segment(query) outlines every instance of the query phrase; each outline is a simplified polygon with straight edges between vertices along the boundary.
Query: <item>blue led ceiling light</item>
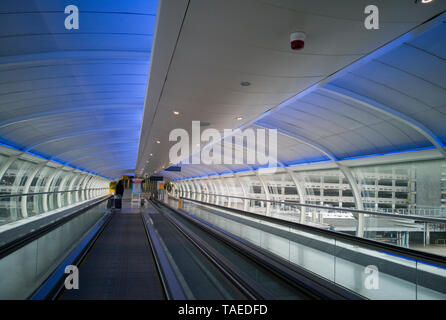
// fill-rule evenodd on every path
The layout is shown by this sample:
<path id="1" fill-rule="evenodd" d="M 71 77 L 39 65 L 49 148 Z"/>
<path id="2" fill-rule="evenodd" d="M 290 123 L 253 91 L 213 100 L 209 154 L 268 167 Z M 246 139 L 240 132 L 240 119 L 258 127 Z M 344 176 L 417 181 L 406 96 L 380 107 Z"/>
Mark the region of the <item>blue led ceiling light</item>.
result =
<path id="1" fill-rule="evenodd" d="M 139 139 L 153 40 L 158 2 L 153 0 L 107 1 L 73 0 L 68 3 L 77 7 L 79 11 L 79 29 L 66 29 L 64 22 L 66 1 L 33 1 L 17 0 L 0 2 L 2 38 L 0 36 L 0 112 L 2 116 L 0 123 L 0 136 L 7 146 L 15 146 L 21 151 L 33 146 L 29 152 L 64 164 L 68 162 L 74 167 L 107 175 L 136 166 L 137 148 L 125 151 L 128 157 L 120 157 L 121 146 L 113 142 Z M 81 146 L 110 142 L 110 154 L 92 153 L 91 149 L 82 150 Z M 66 152 L 69 148 L 80 150 L 74 156 Z M 84 159 L 91 154 L 98 161 L 88 162 Z"/>

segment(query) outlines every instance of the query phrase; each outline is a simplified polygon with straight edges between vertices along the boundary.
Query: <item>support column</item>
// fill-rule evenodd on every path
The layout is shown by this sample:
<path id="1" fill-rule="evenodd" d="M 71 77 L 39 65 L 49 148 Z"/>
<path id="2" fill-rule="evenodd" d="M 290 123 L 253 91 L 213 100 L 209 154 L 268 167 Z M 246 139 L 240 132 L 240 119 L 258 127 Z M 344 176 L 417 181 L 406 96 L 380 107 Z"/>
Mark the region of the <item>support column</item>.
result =
<path id="1" fill-rule="evenodd" d="M 90 178 L 87 183 L 85 190 L 85 194 L 86 200 L 90 200 L 91 198 L 90 190 L 88 189 L 90 189 L 92 184 L 93 184 L 94 180 L 95 177 L 92 175 L 91 174 Z"/>
<path id="2" fill-rule="evenodd" d="M 185 196 L 186 198 L 190 198 L 190 189 L 188 184 L 187 181 L 184 181 Z"/>
<path id="3" fill-rule="evenodd" d="M 228 197 L 227 196 L 228 202 L 228 206 L 230 209 L 231 205 L 231 200 L 230 196 L 229 198 L 230 194 L 229 188 L 225 180 L 225 178 L 221 178 L 221 180 L 223 183 L 225 187 Z"/>
<path id="4" fill-rule="evenodd" d="M 10 156 L 6 162 L 0 167 L 0 180 L 2 179 L 7 170 L 11 165 L 13 162 L 19 158 L 19 155 L 13 155 L 15 156 Z"/>
<path id="5" fill-rule="evenodd" d="M 28 193 L 33 180 L 37 173 L 46 165 L 47 161 L 46 161 L 38 165 L 37 165 L 33 172 L 30 175 L 27 179 L 26 184 L 25 182 L 24 188 L 22 193 L 24 194 Z M 28 217 L 27 206 L 27 196 L 22 196 L 21 199 L 21 207 L 22 217 L 24 218 Z"/>
<path id="6" fill-rule="evenodd" d="M 197 192 L 195 187 L 195 183 L 191 180 L 189 182 L 191 189 L 191 198 L 197 200 Z"/>
<path id="7" fill-rule="evenodd" d="M 195 192 L 199 192 L 197 194 L 197 198 L 195 198 L 199 201 L 202 201 L 203 197 L 202 192 L 201 184 L 200 180 L 195 180 L 194 182 L 194 186 L 197 191 Z"/>
<path id="8" fill-rule="evenodd" d="M 74 188 L 74 183 L 79 180 L 80 176 L 76 174 L 70 183 L 68 190 L 73 190 Z M 68 205 L 71 205 L 73 203 L 72 198 L 72 192 L 69 192 L 67 198 Z"/>
<path id="9" fill-rule="evenodd" d="M 89 198 L 92 199 L 95 197 L 94 192 L 96 191 L 91 189 L 93 189 L 95 189 L 97 184 L 97 177 L 94 177 L 92 180 L 92 181 L 89 187 L 90 189 L 88 192 L 89 192 Z"/>
<path id="10" fill-rule="evenodd" d="M 356 208 L 360 210 L 364 210 L 364 209 L 361 196 L 361 192 L 359 187 L 356 182 L 356 180 L 351 172 L 351 170 L 347 167 L 338 163 L 339 168 L 344 175 L 348 181 L 352 189 L 355 201 Z M 356 232 L 356 236 L 361 237 L 365 236 L 364 235 L 364 213 L 360 213 L 355 215 L 358 221 L 357 229 Z"/>
<path id="11" fill-rule="evenodd" d="M 27 165 L 23 166 L 21 166 L 17 168 L 17 172 L 13 183 L 11 187 L 11 193 L 20 193 L 20 185 L 23 178 L 23 176 L 25 176 L 28 169 Z M 16 197 L 12 197 L 14 198 L 10 198 L 11 209 L 10 210 L 10 217 L 12 221 L 14 221 L 18 219 L 18 213 L 20 208 L 21 210 L 20 202 L 18 202 L 21 200 Z M 22 215 L 23 218 L 26 218 L 26 215 Z M 25 163 L 27 163 L 28 164 L 29 163 L 25 161 Z"/>
<path id="12" fill-rule="evenodd" d="M 186 193 L 186 197 L 188 198 L 192 198 L 191 193 L 190 187 L 187 181 L 183 182 L 185 183 Z"/>
<path id="13" fill-rule="evenodd" d="M 54 170 L 53 174 L 49 177 L 46 183 L 44 188 L 44 192 L 48 192 L 50 187 L 53 180 L 58 177 L 62 170 L 61 166 L 60 168 Z M 49 211 L 48 206 L 48 194 L 43 194 L 42 202 L 43 208 L 43 212 L 45 212 Z"/>
<path id="14" fill-rule="evenodd" d="M 87 174 L 86 178 L 81 189 L 81 201 L 88 200 L 88 195 L 87 190 L 91 181 L 93 177 L 92 175 Z"/>
<path id="15" fill-rule="evenodd" d="M 82 188 L 88 177 L 88 175 L 86 174 L 81 174 L 81 176 L 77 185 L 76 186 L 76 190 L 82 190 Z M 79 194 L 83 191 L 76 191 L 75 194 L 75 203 L 77 203 L 82 200 L 82 193 L 80 197 Z"/>
<path id="16" fill-rule="evenodd" d="M 235 173 L 235 177 L 237 181 L 240 185 L 242 189 L 244 199 L 245 198 L 249 197 L 248 196 L 246 189 L 244 185 L 241 181 L 240 177 L 236 174 Z M 250 201 L 251 200 L 243 199 L 243 209 L 244 211 L 248 211 L 250 209 L 248 209 Z"/>
<path id="17" fill-rule="evenodd" d="M 266 184 L 264 181 L 263 177 L 256 171 L 256 174 L 260 181 L 265 192 L 265 196 L 266 200 L 270 200 L 270 194 Z M 265 201 L 266 203 L 266 215 L 269 216 L 270 214 L 270 210 L 271 204 L 269 201 Z"/>
<path id="18" fill-rule="evenodd" d="M 306 203 L 306 192 L 304 184 L 302 187 L 301 181 L 298 179 L 293 171 L 287 167 L 284 167 L 286 172 L 289 174 L 293 181 L 299 194 L 299 201 L 302 205 Z M 300 213 L 299 223 L 303 224 L 305 223 L 307 208 L 303 206 L 300 207 L 301 215 Z"/>
<path id="19" fill-rule="evenodd" d="M 202 188 L 203 195 L 202 200 L 204 202 L 209 202 L 209 195 L 206 193 L 210 193 L 207 187 L 206 179 L 202 178 L 200 181 Z"/>
<path id="20" fill-rule="evenodd" d="M 45 165 L 39 173 L 39 176 L 34 187 L 34 192 L 42 192 L 44 187 L 43 183 L 44 183 L 50 171 L 50 167 L 46 166 Z M 42 206 L 42 203 L 43 195 L 39 195 L 39 198 L 34 197 L 33 200 L 33 208 L 38 209 Z M 40 209 L 39 211 L 39 215 L 41 213 Z"/>
<path id="21" fill-rule="evenodd" d="M 208 177 L 207 181 L 206 179 L 206 184 L 208 188 L 208 193 L 211 194 L 215 194 L 213 187 Z M 207 200 L 207 202 L 212 203 L 214 202 L 211 200 L 215 200 L 215 196 L 211 195 L 208 195 Z"/>
<path id="22" fill-rule="evenodd" d="M 213 180 L 209 180 L 209 181 L 212 186 L 214 191 L 213 193 L 216 195 L 218 194 L 216 186 L 214 183 L 215 179 L 211 179 Z M 215 198 L 215 204 L 218 205 L 219 205 L 219 198 L 218 196 L 214 196 Z"/>
<path id="23" fill-rule="evenodd" d="M 184 183 L 182 182 L 181 181 L 179 185 L 180 191 L 180 197 L 185 197 L 185 192 Z"/>
<path id="24" fill-rule="evenodd" d="M 65 191 L 65 186 L 66 182 L 68 179 L 72 174 L 70 174 L 67 172 L 66 176 L 62 179 L 58 187 L 58 190 L 56 191 Z M 61 208 L 62 206 L 62 200 L 63 194 L 59 192 L 59 193 L 56 194 L 57 198 L 57 204 L 58 208 Z"/>

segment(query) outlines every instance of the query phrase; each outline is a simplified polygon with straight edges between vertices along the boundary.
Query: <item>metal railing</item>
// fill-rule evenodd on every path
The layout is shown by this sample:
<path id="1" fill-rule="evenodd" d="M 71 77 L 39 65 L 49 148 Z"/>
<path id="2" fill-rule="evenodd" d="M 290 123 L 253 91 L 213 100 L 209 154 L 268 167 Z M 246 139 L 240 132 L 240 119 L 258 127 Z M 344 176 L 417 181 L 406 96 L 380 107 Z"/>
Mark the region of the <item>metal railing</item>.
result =
<path id="1" fill-rule="evenodd" d="M 214 199 L 203 200 L 180 197 L 179 207 L 197 218 L 207 222 L 232 234 L 243 241 L 247 241 L 284 259 L 288 262 L 311 272 L 370 299 L 446 299 L 444 288 L 446 281 L 446 257 L 440 253 L 424 251 L 377 241 L 372 237 L 365 236 L 361 238 L 351 234 L 321 229 L 317 226 L 304 224 L 252 211 L 239 210 L 240 203 L 231 202 L 232 206 L 227 206 L 229 202 L 220 200 L 218 205 Z M 379 272 L 379 286 L 371 288 L 364 279 L 364 275 L 370 267 Z M 206 195 L 225 198 L 229 197 L 244 200 L 283 203 L 282 201 L 222 195 L 208 193 Z M 289 201 L 284 201 L 292 205 L 313 209 L 327 209 L 327 207 Z M 384 216 L 386 221 L 397 220 L 386 218 L 390 216 L 396 218 L 409 219 L 405 216 L 375 212 L 378 218 Z M 370 211 L 338 208 L 328 207 L 333 210 L 370 214 Z M 205 205 L 223 212 L 215 212 L 211 210 L 197 210 L 196 205 Z M 249 225 L 249 230 L 243 227 Z M 237 217 L 231 218 L 234 213 Z M 279 241 L 284 238 L 288 241 Z M 206 194 L 194 192 L 193 194 Z"/>
<path id="2" fill-rule="evenodd" d="M 88 189 L 84 189 L 66 190 L 58 191 L 38 192 L 33 193 L 13 194 L 0 194 L 0 198 L 18 197 L 25 196 L 41 195 L 46 194 L 51 194 L 64 193 L 71 192 L 84 191 L 101 190 L 105 190 L 110 188 L 90 188 Z"/>
<path id="3" fill-rule="evenodd" d="M 362 210 L 349 208 L 328 206 L 301 203 L 297 201 L 289 200 L 272 200 L 256 198 L 252 198 L 236 196 L 230 196 L 226 195 L 209 193 L 190 192 L 188 193 L 194 194 L 198 194 L 210 196 L 231 198 L 252 201 L 258 201 L 265 202 L 282 204 L 286 204 L 299 207 L 304 207 L 317 209 L 330 210 L 337 212 L 347 212 L 357 214 L 363 214 L 372 215 L 395 218 L 401 219 L 414 220 L 428 222 L 446 223 L 446 218 L 441 218 L 424 216 L 412 215 L 406 215 L 367 210 L 368 209 Z M 187 197 L 181 196 L 179 197 L 187 199 Z"/>
<path id="4" fill-rule="evenodd" d="M 97 188 L 74 189 L 66 190 L 48 191 L 19 193 L 21 189 L 4 190 L 0 195 L 0 226 L 28 218 L 32 216 L 38 216 L 45 213 L 56 212 L 55 210 L 66 208 L 80 204 L 88 200 L 95 199 L 108 193 L 109 188 L 105 187 L 95 187 Z"/>
<path id="5" fill-rule="evenodd" d="M 389 208 L 379 208 L 375 209 L 371 208 L 368 208 L 364 210 L 366 210 L 382 212 L 387 213 L 393 213 L 405 215 L 429 216 L 442 216 L 446 217 L 446 208 L 413 208 L 409 209 L 401 208 L 397 208 L 393 209 Z"/>

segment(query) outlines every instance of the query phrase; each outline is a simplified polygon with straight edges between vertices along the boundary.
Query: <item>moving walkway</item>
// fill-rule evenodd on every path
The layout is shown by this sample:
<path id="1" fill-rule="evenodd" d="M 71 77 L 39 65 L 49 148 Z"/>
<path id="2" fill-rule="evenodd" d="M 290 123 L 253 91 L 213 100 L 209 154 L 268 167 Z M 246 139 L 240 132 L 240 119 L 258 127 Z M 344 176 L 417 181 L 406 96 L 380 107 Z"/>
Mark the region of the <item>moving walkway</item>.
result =
<path id="1" fill-rule="evenodd" d="M 0 247 L 0 271 L 10 276 L 1 278 L 0 294 L 3 299 L 244 299 L 445 299 L 446 263 L 442 257 L 322 229 L 195 200 L 183 198 L 180 210 L 177 199 L 169 198 L 164 202 L 153 199 L 145 199 L 142 208 L 131 208 L 129 199 L 124 199 L 123 210 L 108 209 L 106 196 L 79 211 L 34 230 Z M 72 265 L 78 267 L 79 289 L 66 289 L 65 283 L 68 275 L 66 267 Z M 374 271 L 378 271 L 379 277 L 374 279 Z"/>
<path id="2" fill-rule="evenodd" d="M 236 241 L 227 235 L 181 212 L 157 202 L 147 200 L 141 209 L 132 209 L 124 203 L 122 211 L 106 208 L 107 199 L 102 198 L 93 206 L 35 232 L 23 237 L 19 241 L 0 248 L 0 268 L 4 275 L 10 272 L 10 278 L 1 277 L 1 299 L 237 299 L 356 299 L 361 297 L 328 283 L 314 282 L 282 264 L 277 259 L 250 246 Z M 72 265 L 78 267 L 79 289 L 66 289 L 65 284 L 68 275 L 66 267 Z"/>
<path id="3" fill-rule="evenodd" d="M 439 255 L 381 242 L 341 232 L 337 232 L 314 226 L 310 221 L 306 224 L 298 223 L 289 218 L 285 220 L 276 216 L 268 216 L 227 206 L 230 201 L 223 198 L 239 198 L 230 196 L 212 195 L 220 198 L 219 202 L 227 205 L 222 205 L 190 198 L 180 198 L 182 211 L 187 214 L 227 233 L 240 242 L 245 242 L 291 264 L 293 268 L 315 275 L 368 299 L 446 299 L 446 258 Z M 402 220 L 415 224 L 421 221 L 427 223 L 442 223 L 442 218 L 407 216 L 398 217 L 377 213 L 379 218 L 391 221 Z M 327 210 L 325 207 L 290 202 L 289 205 L 315 207 Z M 171 197 L 167 205 L 178 206 L 178 200 Z M 344 208 L 328 208 L 332 210 L 347 210 Z M 372 216 L 374 212 L 366 212 Z M 278 201 L 277 205 L 284 204 Z"/>

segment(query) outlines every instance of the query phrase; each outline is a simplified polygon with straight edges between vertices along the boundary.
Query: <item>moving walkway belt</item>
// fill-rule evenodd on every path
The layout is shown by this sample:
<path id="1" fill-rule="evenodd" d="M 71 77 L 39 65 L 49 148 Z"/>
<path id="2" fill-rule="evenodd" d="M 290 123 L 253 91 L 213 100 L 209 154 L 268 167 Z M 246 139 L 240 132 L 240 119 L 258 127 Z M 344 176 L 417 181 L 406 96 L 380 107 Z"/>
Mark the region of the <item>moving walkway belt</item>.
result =
<path id="1" fill-rule="evenodd" d="M 139 213 L 120 213 L 114 212 L 110 221 L 79 266 L 79 289 L 64 290 L 58 298 L 63 299 L 162 299 L 166 298 L 158 273 L 157 266 L 151 252 L 150 244 L 144 229 L 142 217 Z"/>
<path id="2" fill-rule="evenodd" d="M 255 283 L 245 278 L 239 273 L 233 271 L 237 268 L 226 258 L 208 245 L 188 228 L 182 223 L 173 217 L 167 214 L 164 214 L 163 210 L 154 204 L 159 210 L 180 233 L 189 241 L 209 260 L 213 263 L 222 274 L 224 274 L 245 297 L 249 299 L 264 299 L 270 295 Z"/>
<path id="3" fill-rule="evenodd" d="M 200 248 L 185 229 L 178 226 L 175 221 L 165 216 L 164 212 L 155 207 L 151 203 L 147 203 L 148 209 L 143 211 L 143 216 L 146 221 L 146 225 L 153 244 L 159 244 L 155 254 L 162 265 L 160 269 L 166 284 L 167 290 L 170 294 L 172 288 L 170 279 L 174 279 L 177 283 L 176 298 L 173 294 L 172 299 L 187 299 L 192 300 L 196 299 L 200 300 L 204 299 L 209 300 L 253 299 L 252 295 L 228 276 L 215 260 L 214 260 L 204 251 Z M 167 263 L 168 268 L 166 268 L 166 259 Z M 181 290 L 181 294 L 177 293 Z"/>
<path id="4" fill-rule="evenodd" d="M 107 213 L 89 232 L 75 249 L 69 253 L 66 261 L 58 266 L 54 266 L 55 271 L 30 298 L 39 299 L 197 299 L 314 299 L 325 298 L 329 296 L 316 294 L 288 275 L 265 256 L 259 255 L 247 248 L 235 243 L 215 230 L 184 213 L 154 204 L 156 214 L 147 215 L 147 208 L 142 208 L 142 213 L 124 213 Z M 68 264 L 78 265 L 79 271 L 79 289 L 64 290 L 64 267 Z"/>
<path id="5" fill-rule="evenodd" d="M 156 226 L 159 230 L 153 232 L 147 224 L 143 214 L 137 213 L 107 213 L 88 233 L 77 246 L 59 266 L 53 266 L 56 270 L 30 298 L 37 299 L 163 299 L 186 299 L 174 276 L 166 277 L 172 269 L 166 262 L 166 254 L 160 246 L 158 236 L 166 230 L 170 242 L 168 247 L 172 250 L 176 247 L 184 256 L 178 265 L 182 269 L 193 272 L 187 277 L 195 279 L 195 284 L 201 292 L 192 297 L 202 299 L 247 299 L 245 295 L 230 284 L 224 276 L 220 274 L 202 254 L 193 252 L 193 245 L 163 217 Z M 79 289 L 66 290 L 64 286 L 64 281 L 67 276 L 64 272 L 65 266 L 70 264 L 76 265 L 79 270 Z M 209 291 L 214 288 L 223 293 L 219 295 Z M 206 284 L 210 278 L 212 278 L 213 284 Z M 157 220 L 153 215 L 150 219 Z M 191 269 L 192 264 L 197 267 Z"/>
<path id="6" fill-rule="evenodd" d="M 311 283 L 311 286 L 308 285 L 311 281 L 298 276 L 295 272 L 288 270 L 272 259 L 236 241 L 219 231 L 186 214 L 180 210 L 176 210 L 162 203 L 156 203 L 159 210 L 179 228 L 184 232 L 213 259 L 225 269 L 228 274 L 240 284 L 256 298 L 261 299 L 343 299 L 347 298 L 346 296 L 330 290 L 318 284 Z M 348 298 L 353 298 L 348 294 Z"/>
<path id="7" fill-rule="evenodd" d="M 208 299 L 244 299 L 251 298 L 233 286 L 213 265 L 204 255 L 195 248 L 191 242 L 164 217 L 149 216 L 149 220 L 160 218 L 156 226 L 157 230 L 151 228 L 145 214 L 146 209 L 142 208 L 142 213 L 113 213 L 105 225 L 96 232 L 95 239 L 90 248 L 78 264 L 79 270 L 79 289 L 65 290 L 61 281 L 57 282 L 61 288 L 58 299 L 183 299 L 189 298 Z M 184 257 L 174 254 L 178 268 L 187 273 L 187 278 L 194 279 L 193 290 L 200 290 L 199 294 L 184 296 L 183 289 L 172 272 L 172 268 L 166 258 L 166 253 L 160 245 L 160 241 L 168 242 L 167 250 L 180 252 Z"/>

